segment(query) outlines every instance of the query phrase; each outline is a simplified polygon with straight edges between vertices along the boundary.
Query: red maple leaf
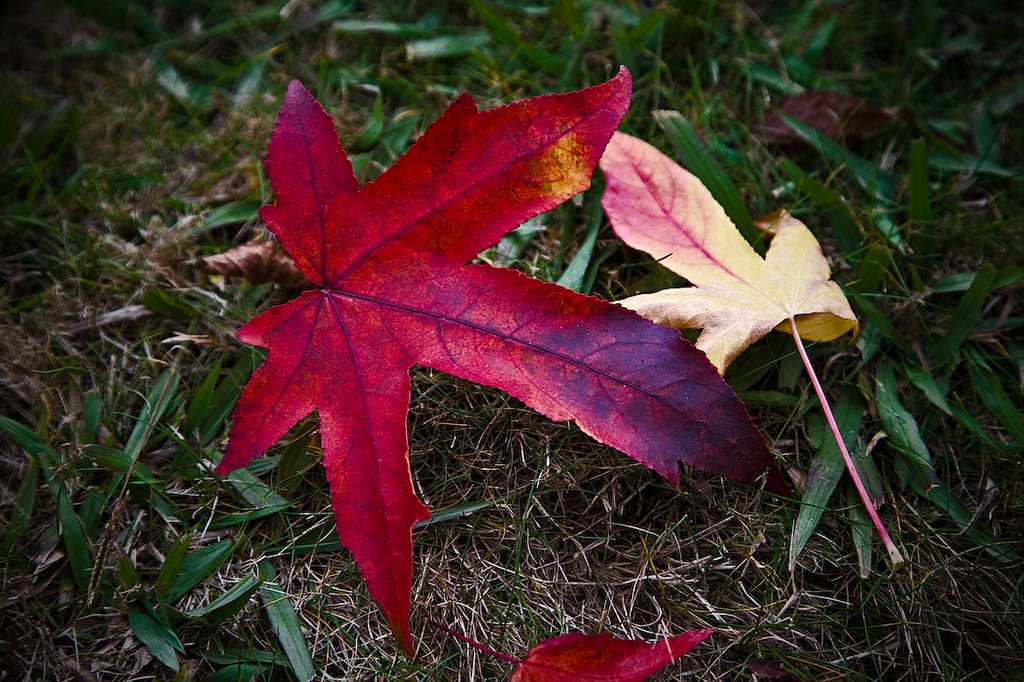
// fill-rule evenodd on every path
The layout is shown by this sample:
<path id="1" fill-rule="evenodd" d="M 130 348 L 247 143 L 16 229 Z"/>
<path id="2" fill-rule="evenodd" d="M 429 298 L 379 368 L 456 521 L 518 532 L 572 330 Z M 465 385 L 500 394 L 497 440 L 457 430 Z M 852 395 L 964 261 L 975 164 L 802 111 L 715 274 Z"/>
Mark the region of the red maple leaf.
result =
<path id="1" fill-rule="evenodd" d="M 259 212 L 312 287 L 291 301 L 260 314 L 237 331 L 240 341 L 269 349 L 268 357 L 247 384 L 236 408 L 226 452 L 216 471 L 222 474 L 248 464 L 312 411 L 318 411 L 324 460 L 340 542 L 351 551 L 373 596 L 405 651 L 412 652 L 408 623 L 412 567 L 411 526 L 429 514 L 413 491 L 407 456 L 406 420 L 410 393 L 409 369 L 416 363 L 502 389 L 554 420 L 574 419 L 585 432 L 623 451 L 675 483 L 680 461 L 750 483 L 770 465 L 771 457 L 741 403 L 707 360 L 672 330 L 654 325 L 626 309 L 503 269 L 465 264 L 511 229 L 585 189 L 596 162 L 629 105 L 630 76 L 624 68 L 609 82 L 577 92 L 535 98 L 479 113 L 468 95 L 461 95 L 405 155 L 375 180 L 359 188 L 330 117 L 298 82 L 291 82 L 268 151 L 267 167 L 277 200 Z"/>
<path id="2" fill-rule="evenodd" d="M 542 642 L 533 648 L 512 674 L 509 682 L 641 682 L 691 650 L 712 634 L 713 629 L 690 631 L 664 641 L 651 644 L 641 641 L 617 639 L 606 633 L 590 636 L 579 633 L 568 634 Z"/>

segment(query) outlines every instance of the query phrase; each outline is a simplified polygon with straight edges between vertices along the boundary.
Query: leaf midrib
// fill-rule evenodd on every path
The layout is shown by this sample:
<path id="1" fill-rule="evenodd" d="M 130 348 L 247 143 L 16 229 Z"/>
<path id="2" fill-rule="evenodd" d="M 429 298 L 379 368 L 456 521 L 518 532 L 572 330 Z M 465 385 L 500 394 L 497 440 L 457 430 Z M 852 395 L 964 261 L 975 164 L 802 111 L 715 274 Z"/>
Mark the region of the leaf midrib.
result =
<path id="1" fill-rule="evenodd" d="M 495 337 L 507 342 L 512 343 L 559 358 L 568 364 L 574 365 L 599 376 L 624 386 L 639 393 L 650 397 L 691 422 L 697 422 L 695 418 L 683 411 L 671 401 L 632 382 L 609 373 L 572 356 L 546 346 L 538 345 L 480 324 L 442 313 L 412 306 L 366 294 L 336 289 L 331 289 L 329 294 L 338 295 L 397 310 L 416 316 L 423 316 L 447 322 L 451 324 L 469 328 L 477 332 Z"/>
<path id="2" fill-rule="evenodd" d="M 709 264 L 719 268 L 740 284 L 756 292 L 761 293 L 757 287 L 741 275 L 730 268 L 719 257 L 708 250 L 703 243 L 695 239 L 685 227 L 678 232 L 691 244 L 691 246 L 703 255 Z M 658 193 L 652 190 L 651 175 L 645 172 L 631 153 L 625 152 L 621 154 L 627 161 L 645 189 L 664 217 L 666 222 L 670 224 L 678 224 L 670 206 L 665 205 Z M 672 270 L 684 277 L 687 275 L 674 267 L 669 266 Z M 674 253 L 671 252 L 662 258 L 669 258 Z M 761 258 L 762 265 L 766 262 Z M 730 227 L 735 228 L 730 221 Z"/>

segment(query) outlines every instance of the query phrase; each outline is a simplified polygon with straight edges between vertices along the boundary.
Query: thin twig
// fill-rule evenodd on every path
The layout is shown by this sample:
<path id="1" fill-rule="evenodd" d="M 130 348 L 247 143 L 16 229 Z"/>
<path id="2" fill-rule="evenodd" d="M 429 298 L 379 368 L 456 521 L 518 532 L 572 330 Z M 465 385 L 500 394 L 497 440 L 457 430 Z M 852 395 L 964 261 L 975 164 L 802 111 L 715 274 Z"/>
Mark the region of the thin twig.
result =
<path id="1" fill-rule="evenodd" d="M 477 642 L 453 630 L 448 627 L 425 617 L 424 621 L 428 624 L 449 634 L 476 649 L 499 659 L 518 666 L 522 662 L 510 656 L 496 651 Z"/>

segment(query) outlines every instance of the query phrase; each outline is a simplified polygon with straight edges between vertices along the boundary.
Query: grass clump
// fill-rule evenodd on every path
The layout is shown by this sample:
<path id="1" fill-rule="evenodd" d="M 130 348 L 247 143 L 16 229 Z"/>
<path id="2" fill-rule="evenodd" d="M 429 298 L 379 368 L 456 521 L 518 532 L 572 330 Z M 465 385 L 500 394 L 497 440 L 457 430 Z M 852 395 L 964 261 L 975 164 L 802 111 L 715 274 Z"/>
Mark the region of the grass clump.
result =
<path id="1" fill-rule="evenodd" d="M 651 639 L 693 628 L 714 627 L 717 633 L 662 678 L 742 679 L 753 659 L 774 662 L 807 679 L 1015 679 L 1023 668 L 1024 617 L 1020 581 L 1022 542 L 1022 204 L 1021 16 L 1002 3 L 804 5 L 691 3 L 649 6 L 580 0 L 542 7 L 475 1 L 459 6 L 396 2 L 370 11 L 341 3 L 49 3 L 5 10 L 0 135 L 0 413 L 0 655 L 13 679 L 305 679 L 312 675 L 348 679 L 501 679 L 509 668 L 420 623 L 423 615 L 516 657 L 540 640 L 572 630 Z M 272 199 L 260 164 L 286 81 L 300 77 L 333 114 L 362 181 L 391 164 L 458 91 L 469 90 L 482 106 L 600 82 L 620 64 L 631 68 L 637 88 L 624 128 L 690 164 L 715 163 L 753 217 L 786 206 L 815 230 L 863 326 L 856 344 L 811 347 L 855 455 L 873 464 L 885 520 L 907 558 L 907 569 L 894 574 L 861 538 L 864 520 L 844 480 L 826 502 L 795 562 L 789 545 L 801 505 L 688 471 L 678 491 L 566 425 L 551 423 L 498 392 L 420 369 L 413 376 L 411 461 L 415 486 L 436 517 L 415 536 L 414 628 L 420 659 L 401 658 L 348 555 L 336 547 L 313 418 L 239 475 L 217 480 L 207 466 L 223 443 L 231 407 L 261 355 L 233 340 L 233 329 L 283 296 L 275 287 L 208 278 L 195 261 L 264 232 L 254 209 Z M 511 236 L 483 256 L 612 299 L 663 286 L 671 276 L 615 239 L 597 207 L 599 187 Z M 728 375 L 786 468 L 806 474 L 822 451 L 820 417 L 789 339 L 769 337 L 735 361 Z M 805 131 L 806 145 L 780 152 L 757 135 L 766 112 L 786 95 L 832 88 L 901 111 L 890 126 L 850 148 Z M 685 160 L 655 110 L 678 111 L 700 143 Z"/>

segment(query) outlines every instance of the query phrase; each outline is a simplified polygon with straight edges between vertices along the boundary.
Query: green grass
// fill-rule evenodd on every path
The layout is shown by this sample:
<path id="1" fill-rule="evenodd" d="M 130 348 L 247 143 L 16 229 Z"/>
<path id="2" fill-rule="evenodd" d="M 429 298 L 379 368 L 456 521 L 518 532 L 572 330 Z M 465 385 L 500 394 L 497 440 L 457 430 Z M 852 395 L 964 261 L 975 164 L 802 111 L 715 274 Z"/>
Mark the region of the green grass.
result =
<path id="1" fill-rule="evenodd" d="M 0 656 L 13 679 L 504 679 L 510 669 L 421 622 L 426 617 L 519 658 L 536 642 L 573 629 L 649 639 L 710 626 L 717 633 L 660 679 L 749 679 L 748 660 L 769 659 L 808 679 L 1019 679 L 1024 667 L 1022 425 L 1024 229 L 1024 20 L 1013 3 L 621 3 L 569 0 L 552 3 L 390 3 L 367 11 L 347 2 L 270 4 L 77 0 L 4 9 L 0 127 Z M 741 355 L 727 374 L 794 481 L 813 469 L 835 492 L 815 485 L 816 509 L 689 471 L 677 490 L 571 426 L 548 421 L 500 393 L 426 370 L 414 370 L 410 461 L 417 491 L 435 512 L 436 522 L 416 532 L 413 613 L 416 661 L 401 656 L 348 554 L 336 546 L 314 417 L 242 473 L 221 480 L 211 474 L 238 392 L 262 356 L 232 338 L 238 324 L 288 295 L 277 288 L 206 276 L 196 260 L 266 232 L 254 210 L 272 198 L 261 161 L 287 80 L 299 77 L 331 112 L 362 181 L 390 165 L 461 90 L 485 106 L 601 82 L 623 63 L 633 72 L 636 94 L 623 128 L 665 150 L 704 178 L 738 221 L 788 207 L 817 234 L 863 326 L 859 339 L 810 348 L 856 456 L 873 464 L 883 518 L 908 561 L 894 573 L 877 544 L 865 545 L 856 495 L 831 466 L 819 411 L 789 337 L 773 335 Z M 602 181 L 481 256 L 612 300 L 679 281 L 617 241 L 598 208 Z M 788 94 L 829 87 L 903 110 L 891 127 L 849 149 L 796 124 L 809 145 L 786 154 L 761 143 L 756 132 L 767 108 Z M 792 532 L 799 517 L 805 545 L 790 570 Z"/>

